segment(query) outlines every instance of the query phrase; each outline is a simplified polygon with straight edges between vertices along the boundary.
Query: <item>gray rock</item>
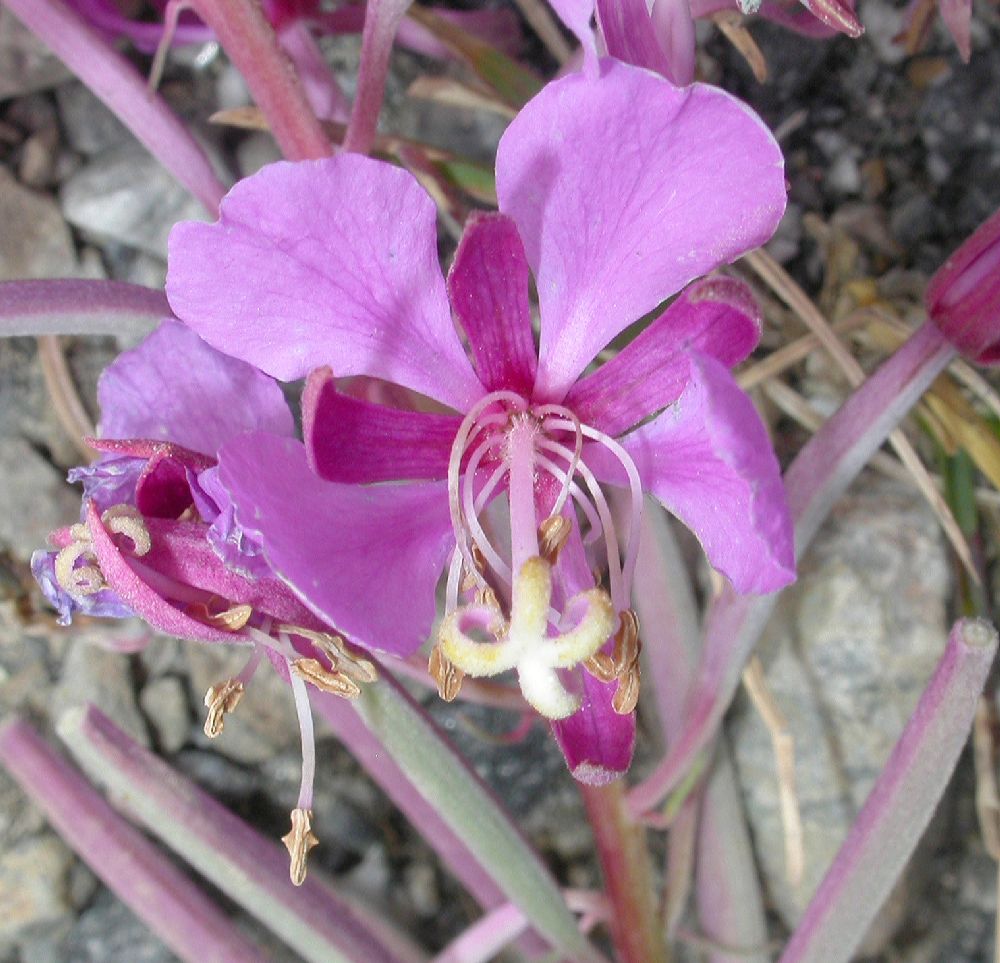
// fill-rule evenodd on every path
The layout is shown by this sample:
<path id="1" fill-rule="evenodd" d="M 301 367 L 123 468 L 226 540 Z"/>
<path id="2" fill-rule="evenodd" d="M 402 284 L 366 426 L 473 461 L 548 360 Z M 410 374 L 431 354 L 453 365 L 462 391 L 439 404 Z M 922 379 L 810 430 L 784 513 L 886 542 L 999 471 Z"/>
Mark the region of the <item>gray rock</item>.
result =
<path id="1" fill-rule="evenodd" d="M 939 657 L 945 638 L 945 603 L 949 589 L 949 567 L 936 521 L 918 494 L 899 485 L 867 477 L 839 505 L 800 566 L 799 582 L 787 591 L 759 649 L 770 690 L 786 718 L 795 741 L 796 779 L 804 831 L 805 871 L 800 885 L 789 884 L 783 866 L 783 839 L 774 762 L 769 734 L 757 713 L 744 700 L 733 715 L 731 729 L 739 775 L 763 873 L 772 900 L 789 927 L 799 918 L 893 747 Z"/>
<path id="2" fill-rule="evenodd" d="M 65 183 L 59 195 L 64 216 L 73 225 L 99 239 L 118 242 L 162 258 L 166 256 L 166 241 L 170 230 L 177 221 L 207 217 L 200 204 L 147 152 L 139 144 L 127 143 L 96 156 Z"/>
<path id="3" fill-rule="evenodd" d="M 0 235 L 0 280 L 71 276 L 77 273 L 77 260 L 71 237 L 57 206 L 48 195 L 39 194 L 20 185 L 6 169 L 0 168 L 0 222 L 5 226 Z"/>
<path id="4" fill-rule="evenodd" d="M 66 934 L 61 934 L 54 947 L 53 963 L 68 961 L 75 963 L 107 963 L 112 960 L 133 963 L 174 963 L 177 958 L 125 905 L 106 890 L 102 890 L 89 908 L 81 915 L 75 925 Z"/>
<path id="5" fill-rule="evenodd" d="M 76 81 L 58 86 L 55 93 L 61 119 L 67 142 L 75 150 L 86 155 L 93 155 L 132 140 L 132 135 L 116 116 L 83 84 Z"/>
<path id="6" fill-rule="evenodd" d="M 176 753 L 187 741 L 190 735 L 191 719 L 187 696 L 184 686 L 175 676 L 165 676 L 149 682 L 142 690 L 139 697 L 140 705 L 153 727 L 161 749 L 168 754 Z"/>
<path id="7" fill-rule="evenodd" d="M 69 70 L 7 9 L 0 8 L 0 100 L 51 87 L 69 77 Z"/>
<path id="8" fill-rule="evenodd" d="M 0 543 L 21 559 L 28 559 L 34 550 L 45 546 L 48 533 L 68 522 L 75 521 L 79 510 L 77 497 L 65 483 L 61 472 L 56 469 L 22 437 L 0 437 L 0 475 L 5 481 L 0 487 Z"/>
<path id="9" fill-rule="evenodd" d="M 74 857 L 71 851 L 56 837 L 48 832 L 25 840 L 0 855 L 0 942 L 10 942 L 25 936 L 34 929 L 51 925 L 65 918 L 72 911 L 68 899 L 68 880 Z"/>
<path id="10" fill-rule="evenodd" d="M 240 763 L 260 763 L 298 742 L 299 736 L 298 722 L 291 690 L 265 659 L 249 684 L 236 711 L 227 717 L 224 730 L 210 745 L 219 752 Z M 201 707 L 206 692 L 210 687 L 236 675 L 243 668 L 250 651 L 243 646 L 203 645 L 191 644 L 187 648 L 192 704 Z"/>
<path id="11" fill-rule="evenodd" d="M 146 724 L 137 706 L 130 664 L 127 657 L 103 650 L 74 639 L 63 665 L 60 680 L 53 697 L 60 712 L 92 702 L 134 739 L 144 746 L 149 746 L 149 736 Z"/>

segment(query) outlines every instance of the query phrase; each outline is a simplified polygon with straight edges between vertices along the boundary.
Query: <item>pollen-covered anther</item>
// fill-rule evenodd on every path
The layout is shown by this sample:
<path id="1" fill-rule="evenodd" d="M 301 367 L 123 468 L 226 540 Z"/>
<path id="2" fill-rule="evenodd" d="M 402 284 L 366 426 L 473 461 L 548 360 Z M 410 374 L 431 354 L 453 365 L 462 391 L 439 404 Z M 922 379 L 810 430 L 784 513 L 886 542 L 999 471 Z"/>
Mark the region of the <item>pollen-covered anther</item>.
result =
<path id="1" fill-rule="evenodd" d="M 572 525 L 569 519 L 561 515 L 554 515 L 544 520 L 539 527 L 538 534 L 539 549 L 541 557 L 551 565 L 555 565 L 559 554 L 571 531 Z"/>
<path id="2" fill-rule="evenodd" d="M 437 686 L 439 697 L 446 702 L 452 702 L 458 695 L 466 674 L 447 658 L 442 651 L 442 647 L 439 643 L 433 647 L 428 662 L 428 672 L 434 680 Z"/>
<path id="3" fill-rule="evenodd" d="M 462 591 L 470 591 L 476 588 L 482 584 L 482 579 L 486 570 L 486 563 L 481 549 L 475 544 L 470 547 L 470 555 L 475 566 L 474 570 L 465 569 L 460 587 Z"/>
<path id="4" fill-rule="evenodd" d="M 204 726 L 205 735 L 209 738 L 215 738 L 221 734 L 224 728 L 225 715 L 234 711 L 242 698 L 245 686 L 239 679 L 229 679 L 224 682 L 210 687 L 205 695 L 204 704 L 208 710 Z"/>
<path id="5" fill-rule="evenodd" d="M 354 698 L 360 695 L 361 689 L 357 682 L 343 671 L 329 671 L 318 659 L 308 658 L 300 658 L 291 662 L 291 667 L 296 675 L 322 691 L 346 698 Z"/>
<path id="6" fill-rule="evenodd" d="M 549 618 L 552 589 L 551 565 L 538 555 L 526 559 L 514 581 L 510 621 L 496 642 L 479 641 L 469 636 L 468 631 L 494 632 L 497 627 L 497 613 L 479 604 L 458 609 L 445 617 L 439 630 L 439 642 L 443 655 L 464 672 L 473 676 L 490 676 L 516 668 L 523 696 L 539 713 L 551 719 L 566 718 L 579 708 L 579 699 L 565 689 L 556 670 L 571 668 L 589 659 L 611 635 L 615 624 L 615 613 L 608 594 L 597 588 L 571 598 L 567 608 L 584 612 L 573 628 L 556 635 L 549 635 Z"/>
<path id="7" fill-rule="evenodd" d="M 140 557 L 148 553 L 152 547 L 150 535 L 140 512 L 133 506 L 125 504 L 120 504 L 111 507 L 102 513 L 101 521 L 110 532 L 124 536 L 132 542 L 132 552 L 135 556 Z"/>
<path id="8" fill-rule="evenodd" d="M 290 879 L 294 885 L 299 886 L 304 883 L 307 873 L 307 858 L 309 851 L 317 845 L 319 841 L 311 829 L 312 810 L 297 807 L 291 811 L 291 831 L 281 839 L 291 856 L 290 869 Z"/>

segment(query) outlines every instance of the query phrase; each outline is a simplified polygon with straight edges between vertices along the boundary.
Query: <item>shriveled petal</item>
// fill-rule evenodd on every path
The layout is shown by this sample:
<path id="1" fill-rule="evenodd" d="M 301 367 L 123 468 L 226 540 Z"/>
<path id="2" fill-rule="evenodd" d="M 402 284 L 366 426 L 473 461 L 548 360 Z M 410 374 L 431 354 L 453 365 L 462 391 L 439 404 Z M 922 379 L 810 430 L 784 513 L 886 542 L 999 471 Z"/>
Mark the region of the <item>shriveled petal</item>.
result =
<path id="1" fill-rule="evenodd" d="M 184 639 L 220 642 L 239 642 L 240 638 L 196 620 L 171 603 L 136 572 L 125 553 L 120 549 L 104 526 L 95 507 L 91 504 L 88 509 L 87 520 L 97 561 L 109 587 L 123 604 L 158 631 Z"/>
<path id="2" fill-rule="evenodd" d="M 483 393 L 455 332 L 438 261 L 435 205 L 408 172 L 354 153 L 313 161 L 274 164 L 237 183 L 222 202 L 220 221 L 212 225 L 190 222 L 177 225 L 170 235 L 167 292 L 174 313 L 212 344 L 284 380 L 298 379 L 317 367 L 329 365 L 340 375 L 366 374 L 402 384 L 463 411 Z"/>
<path id="3" fill-rule="evenodd" d="M 537 353 L 532 332 L 529 299 L 530 275 L 523 245 L 514 222 L 503 214 L 472 214 L 466 225 L 447 281 L 452 308 L 469 341 L 476 373 L 488 391 L 509 389 L 530 396 L 537 367 Z"/>
<path id="4" fill-rule="evenodd" d="M 691 353 L 691 378 L 675 405 L 621 441 L 635 461 L 644 486 L 687 525 L 699 539 L 711 564 L 730 579 L 737 592 L 762 594 L 775 591 L 792 582 L 795 576 L 791 519 L 776 457 L 764 426 L 751 401 L 720 362 L 707 356 Z M 625 484 L 619 465 L 606 456 L 603 448 L 585 453 L 586 462 L 605 480 Z"/>
<path id="5" fill-rule="evenodd" d="M 694 282 L 666 310 L 616 356 L 573 385 L 566 398 L 566 404 L 585 422 L 613 436 L 621 434 L 655 412 L 676 401 L 686 385 L 690 370 L 687 352 L 693 349 L 715 358 L 727 367 L 732 367 L 746 358 L 759 342 L 762 324 L 758 307 L 747 284 L 735 279 L 717 277 Z"/>
<path id="6" fill-rule="evenodd" d="M 129 454 L 110 454 L 103 454 L 91 464 L 70 469 L 67 476 L 68 483 L 83 483 L 84 500 L 94 500 L 100 512 L 117 504 L 135 504 L 136 489 L 147 462 L 147 458 Z"/>
<path id="7" fill-rule="evenodd" d="M 958 49 L 964 62 L 968 63 L 971 57 L 971 30 L 972 0 L 940 0 L 940 10 L 942 18 Z"/>
<path id="8" fill-rule="evenodd" d="M 212 456 L 225 440 L 248 430 L 262 430 L 291 435 L 295 425 L 279 385 L 251 365 L 216 350 L 179 322 L 166 320 L 136 348 L 122 353 L 103 373 L 97 386 L 101 413 L 100 434 L 106 438 L 138 438 L 168 441 Z"/>
<path id="9" fill-rule="evenodd" d="M 227 568 L 248 578 L 255 579 L 273 575 L 263 555 L 263 547 L 256 533 L 247 531 L 235 520 L 235 511 L 227 492 L 218 480 L 218 470 L 217 465 L 189 479 L 194 503 L 201 517 L 209 526 L 206 536 L 208 542 Z"/>
<path id="10" fill-rule="evenodd" d="M 409 479 L 442 479 L 446 478 L 451 446 L 461 422 L 457 416 L 435 414 L 391 408 L 354 398 L 338 391 L 329 367 L 311 373 L 303 395 L 303 432 L 310 466 L 324 479 L 344 483 L 365 483 Z"/>
<path id="11" fill-rule="evenodd" d="M 238 520 L 260 532 L 270 566 L 319 617 L 364 646 L 403 655 L 412 653 L 428 638 L 434 617 L 436 585 L 453 543 L 446 482 L 423 482 L 395 485 L 356 486 L 323 481 L 310 470 L 304 446 L 293 440 L 257 433 L 225 446 L 220 454 L 220 479 L 234 502 Z"/>
<path id="12" fill-rule="evenodd" d="M 542 321 L 537 399 L 560 400 L 585 366 L 615 335 L 698 276 L 764 242 L 776 228 L 786 202 L 781 151 L 770 132 L 749 108 L 721 90 L 697 84 L 681 90 L 644 70 L 605 59 L 599 83 L 574 74 L 549 85 L 523 109 L 502 138 L 497 156 L 497 186 L 500 208 L 516 220 L 537 283 Z"/>

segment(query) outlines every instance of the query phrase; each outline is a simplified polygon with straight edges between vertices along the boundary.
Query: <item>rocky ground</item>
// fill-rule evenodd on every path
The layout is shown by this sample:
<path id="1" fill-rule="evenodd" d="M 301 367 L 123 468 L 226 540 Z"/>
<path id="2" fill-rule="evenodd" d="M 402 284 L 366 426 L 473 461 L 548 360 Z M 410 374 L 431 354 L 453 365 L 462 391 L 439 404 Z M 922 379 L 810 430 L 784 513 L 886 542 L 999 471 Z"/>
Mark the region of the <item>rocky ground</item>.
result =
<path id="1" fill-rule="evenodd" d="M 783 139 L 792 203 L 771 252 L 827 307 L 837 302 L 830 267 L 839 251 L 840 286 L 862 278 L 912 311 L 924 280 L 953 246 L 1000 204 L 1000 15 L 988 2 L 977 8 L 971 64 L 963 66 L 941 32 L 920 55 L 907 58 L 892 42 L 901 13 L 881 0 L 861 0 L 865 38 L 815 43 L 760 23 L 751 29 L 771 68 L 770 81 L 760 85 L 724 39 L 705 28 L 702 72 L 752 102 Z M 737 700 L 728 727 L 777 938 L 794 923 L 883 763 L 936 660 L 954 607 L 951 558 L 930 511 L 910 486 L 869 473 L 842 503 L 803 564 L 799 584 L 787 593 L 760 652 L 769 686 L 796 735 L 797 773 L 806 844 L 806 871 L 799 886 L 784 879 L 773 759 L 767 730 L 744 698 Z M 89 700 L 268 835 L 282 834 L 297 788 L 299 757 L 293 704 L 280 680 L 261 672 L 224 736 L 210 744 L 200 731 L 203 691 L 229 671 L 220 652 L 161 638 L 131 657 L 107 652 L 100 643 L 141 633 L 137 625 L 93 623 L 60 630 L 32 587 L 26 561 L 50 530 L 76 517 L 78 497 L 62 480 L 80 454 L 53 412 L 33 341 L 0 342 L 0 718 L 20 712 L 46 728 L 67 707 Z M 176 220 L 201 216 L 200 210 L 99 103 L 0 8 L 0 279 L 63 276 L 112 277 L 162 285 L 166 234 Z M 166 962 L 171 956 L 68 850 L 0 770 L 0 963 Z M 332 737 L 320 738 L 316 822 L 323 842 L 312 861 L 435 947 L 474 918 L 474 906 L 436 865 L 431 852 Z M 962 963 L 992 959 L 997 866 L 984 853 L 974 818 L 972 768 L 965 760 L 917 857 L 870 937 L 871 959 L 896 963 Z M 498 738 L 513 722 L 501 713 L 429 701 L 430 708 L 504 799 L 568 886 L 596 886 L 597 873 L 579 799 L 551 742 L 539 728 L 513 748 Z M 233 175 L 248 173 L 277 156 L 266 135 L 235 135 L 204 124 L 210 111 L 245 99 L 240 78 L 209 50 L 178 55 L 163 89 Z M 392 79 L 386 128 L 449 142 L 487 158 L 501 130 L 494 118 L 405 102 L 403 91 L 422 65 L 401 55 Z M 64 347 L 91 418 L 96 377 L 120 345 L 75 339 Z M 819 358 L 796 373 L 796 386 L 822 410 L 844 390 Z M 328 50 L 349 81 L 356 63 L 357 43 L 341 40 Z M 794 451 L 802 433 L 773 413 L 780 447 Z M 776 311 L 775 340 L 789 320 Z"/>

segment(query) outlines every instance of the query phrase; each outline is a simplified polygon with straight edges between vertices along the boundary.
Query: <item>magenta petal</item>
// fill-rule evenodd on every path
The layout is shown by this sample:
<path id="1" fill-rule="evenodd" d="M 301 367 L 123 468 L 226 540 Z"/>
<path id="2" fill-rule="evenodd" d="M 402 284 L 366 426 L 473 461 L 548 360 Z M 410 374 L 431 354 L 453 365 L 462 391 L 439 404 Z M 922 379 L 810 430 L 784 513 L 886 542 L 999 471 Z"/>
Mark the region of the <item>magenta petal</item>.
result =
<path id="1" fill-rule="evenodd" d="M 102 412 L 100 430 L 104 438 L 138 438 L 168 441 L 211 456 L 226 439 L 253 429 L 291 435 L 294 422 L 279 386 L 269 377 L 245 363 L 215 350 L 182 324 L 166 320 L 136 348 L 121 354 L 103 373 L 98 384 L 98 397 Z"/>
<path id="2" fill-rule="evenodd" d="M 407 171 L 354 153 L 313 161 L 274 164 L 237 183 L 222 202 L 220 222 L 210 225 L 190 221 L 176 226 L 170 235 L 167 292 L 173 311 L 212 344 L 284 380 L 298 379 L 317 367 L 329 365 L 340 375 L 368 374 L 409 387 L 463 411 L 483 393 L 455 332 L 438 261 L 435 204 Z"/>
<path id="3" fill-rule="evenodd" d="M 566 26 L 578 39 L 584 51 L 585 62 L 588 72 L 596 71 L 597 63 L 597 51 L 594 33 L 591 27 L 591 21 L 594 14 L 595 0 L 549 0 L 549 4 Z"/>
<path id="4" fill-rule="evenodd" d="M 795 577 L 792 525 L 779 467 L 764 426 L 750 400 L 721 363 L 710 357 L 691 353 L 691 379 L 675 405 L 622 440 L 638 469 L 644 486 L 687 525 L 699 539 L 711 564 L 729 578 L 740 593 L 769 593 L 791 583 Z M 619 468 L 611 472 L 602 448 L 586 455 L 587 462 L 608 481 L 624 482 Z"/>
<path id="5" fill-rule="evenodd" d="M 585 422 L 613 436 L 621 434 L 655 412 L 676 401 L 686 385 L 691 370 L 687 352 L 692 349 L 715 358 L 727 367 L 732 367 L 746 358 L 759 342 L 762 327 L 759 309 L 747 285 L 735 279 L 717 277 L 694 282 L 645 330 L 612 359 L 572 386 L 565 403 Z"/>
<path id="6" fill-rule="evenodd" d="M 351 397 L 338 391 L 329 367 L 312 372 L 302 397 L 304 439 L 310 467 L 324 479 L 344 483 L 365 483 L 409 479 L 446 479 L 451 447 L 461 422 L 459 417 L 390 408 Z"/>
<path id="7" fill-rule="evenodd" d="M 968 63 L 971 57 L 971 30 L 972 0 L 940 0 L 939 5 L 942 18 L 957 47 L 964 62 Z"/>
<path id="8" fill-rule="evenodd" d="M 552 732 L 575 779 L 587 784 L 602 785 L 617 779 L 628 770 L 633 754 L 636 728 L 634 712 L 622 715 L 615 712 L 611 704 L 618 682 L 603 683 L 579 668 L 576 675 L 582 700 L 580 707 L 572 716 L 552 724 Z M 559 590 L 563 597 L 574 595 L 593 586 L 593 578 L 577 525 L 560 553 L 558 566 Z M 609 650 L 612 644 L 610 639 L 604 649 Z"/>
<path id="9" fill-rule="evenodd" d="M 695 52 L 694 24 L 688 0 L 657 0 L 651 14 L 647 0 L 598 0 L 597 5 L 599 23 L 610 55 L 627 63 L 653 70 L 679 86 L 690 84 L 694 80 Z"/>
<path id="10" fill-rule="evenodd" d="M 682 90 L 644 70 L 605 59 L 599 83 L 576 74 L 550 84 L 523 109 L 502 138 L 497 156 L 497 189 L 501 209 L 516 220 L 537 284 L 542 320 L 537 398 L 559 401 L 582 370 L 614 336 L 698 276 L 764 242 L 774 231 L 786 204 L 781 151 L 770 132 L 749 108 L 721 90 L 697 84 Z"/>
<path id="11" fill-rule="evenodd" d="M 611 702 L 618 683 L 603 683 L 583 671 L 583 701 L 579 710 L 568 718 L 552 724 L 552 730 L 574 778 L 581 782 L 592 785 L 604 785 L 622 776 L 630 767 L 634 746 L 636 725 L 634 713 L 620 715 L 614 711 Z"/>
<path id="12" fill-rule="evenodd" d="M 468 337 L 476 373 L 488 391 L 509 389 L 529 397 L 534 384 L 537 362 L 537 354 L 532 331 L 528 293 L 530 276 L 523 245 L 514 222 L 504 214 L 472 214 L 466 225 L 447 282 L 452 307 L 459 323 Z"/>
<path id="13" fill-rule="evenodd" d="M 453 543 L 446 482 L 422 482 L 394 485 L 356 486 L 323 481 L 309 467 L 304 446 L 290 439 L 260 433 L 246 436 L 224 447 L 220 455 L 220 479 L 233 498 L 238 521 L 261 532 L 266 557 L 274 570 L 319 617 L 364 646 L 404 655 L 414 652 L 428 638 L 435 613 L 435 590 Z"/>

